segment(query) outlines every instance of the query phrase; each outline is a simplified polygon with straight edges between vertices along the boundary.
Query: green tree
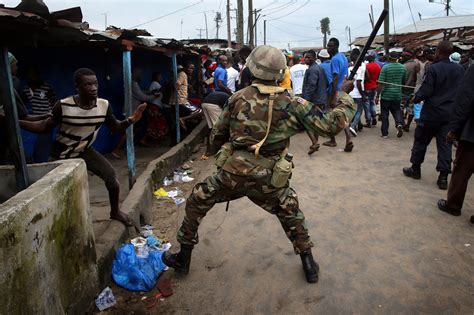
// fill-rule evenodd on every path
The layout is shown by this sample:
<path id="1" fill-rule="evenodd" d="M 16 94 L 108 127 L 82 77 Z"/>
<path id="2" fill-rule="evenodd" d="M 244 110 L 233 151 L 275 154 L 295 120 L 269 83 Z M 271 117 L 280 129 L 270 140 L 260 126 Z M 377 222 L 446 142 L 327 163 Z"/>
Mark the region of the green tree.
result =
<path id="1" fill-rule="evenodd" d="M 329 35 L 331 34 L 330 29 L 330 19 L 327 17 L 326 17 L 321 20 L 320 21 L 320 29 L 322 34 L 324 35 L 323 40 L 323 44 L 324 48 L 326 48 L 327 40 L 327 35 Z"/>

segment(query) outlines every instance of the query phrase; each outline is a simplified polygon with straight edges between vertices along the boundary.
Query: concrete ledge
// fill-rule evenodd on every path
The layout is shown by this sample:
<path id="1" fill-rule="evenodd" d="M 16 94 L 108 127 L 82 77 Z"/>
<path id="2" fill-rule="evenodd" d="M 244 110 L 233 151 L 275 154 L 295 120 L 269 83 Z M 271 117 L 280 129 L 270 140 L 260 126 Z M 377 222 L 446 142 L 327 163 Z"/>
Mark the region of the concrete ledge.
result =
<path id="1" fill-rule="evenodd" d="M 89 192 L 86 167 L 84 160 L 73 159 L 29 166 L 29 173 L 36 173 L 38 180 L 28 188 L 16 194 L 0 206 L 0 264 L 2 272 L 0 274 L 0 314 L 50 314 L 81 313 L 90 302 L 98 290 L 98 278 L 95 243 L 89 204 Z M 14 173 L 14 166 L 2 167 L 2 173 L 10 169 L 10 173 Z"/>
<path id="2" fill-rule="evenodd" d="M 207 124 L 203 119 L 185 139 L 158 158 L 150 162 L 144 172 L 138 177 L 136 182 L 121 206 L 122 211 L 126 212 L 137 222 L 147 223 L 151 221 L 152 195 L 152 190 L 160 186 L 164 177 L 173 172 L 173 170 L 186 161 L 191 155 L 196 146 L 201 143 L 208 129 Z M 111 281 L 110 277 L 113 259 L 116 251 L 119 246 L 135 233 L 134 228 L 127 228 L 119 222 L 113 221 L 106 232 L 102 235 L 101 240 L 96 240 L 96 246 L 98 258 L 99 278 L 101 285 L 103 286 Z"/>

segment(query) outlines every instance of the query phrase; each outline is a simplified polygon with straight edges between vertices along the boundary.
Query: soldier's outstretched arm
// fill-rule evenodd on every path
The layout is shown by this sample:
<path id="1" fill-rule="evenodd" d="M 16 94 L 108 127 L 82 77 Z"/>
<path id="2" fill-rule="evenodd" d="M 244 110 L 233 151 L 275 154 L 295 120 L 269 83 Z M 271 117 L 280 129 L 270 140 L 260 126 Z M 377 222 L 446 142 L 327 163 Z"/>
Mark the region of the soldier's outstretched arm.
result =
<path id="1" fill-rule="evenodd" d="M 228 142 L 230 137 L 230 128 L 229 124 L 230 120 L 230 112 L 228 102 L 224 107 L 222 112 L 212 129 L 210 139 L 210 153 L 216 153 L 224 143 Z"/>
<path id="2" fill-rule="evenodd" d="M 313 132 L 321 136 L 326 137 L 334 136 L 348 126 L 355 114 L 356 110 L 356 105 L 352 98 L 346 92 L 340 91 L 338 97 L 336 107 L 327 112 L 323 112 L 320 108 L 301 98 L 295 98 L 295 108 L 298 119 L 303 125 L 305 129 Z"/>

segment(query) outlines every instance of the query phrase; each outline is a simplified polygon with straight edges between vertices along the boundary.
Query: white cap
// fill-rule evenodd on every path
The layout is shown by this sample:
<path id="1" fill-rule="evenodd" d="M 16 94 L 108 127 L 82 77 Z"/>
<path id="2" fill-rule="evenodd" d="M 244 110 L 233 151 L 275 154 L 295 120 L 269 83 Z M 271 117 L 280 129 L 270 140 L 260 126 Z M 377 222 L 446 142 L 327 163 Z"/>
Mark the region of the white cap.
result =
<path id="1" fill-rule="evenodd" d="M 330 58 L 330 54 L 328 53 L 327 49 L 323 49 L 318 53 L 318 57 L 323 58 Z"/>

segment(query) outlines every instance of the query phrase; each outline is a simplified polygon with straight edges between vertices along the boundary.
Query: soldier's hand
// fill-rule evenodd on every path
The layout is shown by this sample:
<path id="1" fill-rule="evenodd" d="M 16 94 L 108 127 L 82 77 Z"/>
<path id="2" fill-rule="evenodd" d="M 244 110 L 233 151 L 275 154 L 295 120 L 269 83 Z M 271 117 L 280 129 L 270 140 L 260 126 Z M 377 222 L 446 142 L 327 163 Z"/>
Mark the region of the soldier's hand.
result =
<path id="1" fill-rule="evenodd" d="M 348 95 L 354 88 L 354 81 L 346 78 L 343 82 L 341 88 L 341 90 L 347 93 Z"/>

